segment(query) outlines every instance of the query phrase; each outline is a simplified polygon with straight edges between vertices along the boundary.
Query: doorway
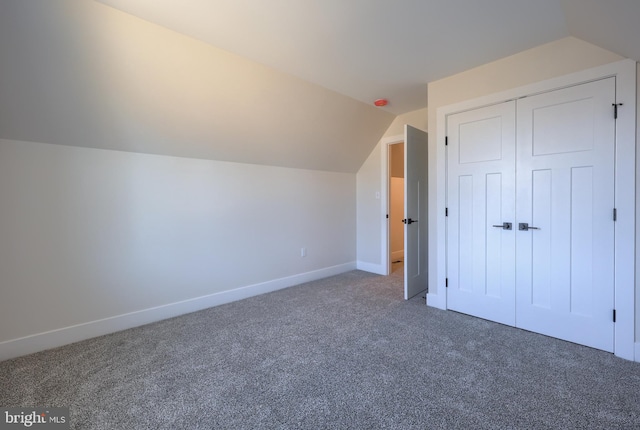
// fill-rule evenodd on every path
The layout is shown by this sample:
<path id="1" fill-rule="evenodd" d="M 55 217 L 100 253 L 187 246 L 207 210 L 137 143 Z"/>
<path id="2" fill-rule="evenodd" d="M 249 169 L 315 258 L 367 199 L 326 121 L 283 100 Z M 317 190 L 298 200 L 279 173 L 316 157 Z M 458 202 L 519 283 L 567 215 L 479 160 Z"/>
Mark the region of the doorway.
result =
<path id="1" fill-rule="evenodd" d="M 389 259 L 390 275 L 402 277 L 404 273 L 404 248 L 405 244 L 404 231 L 404 169 L 404 142 L 400 142 L 388 145 L 388 161 L 389 217 L 389 235 L 388 239 L 389 247 Z"/>
<path id="2" fill-rule="evenodd" d="M 383 227 L 382 240 L 382 261 L 385 268 L 383 275 L 404 275 L 404 298 L 407 300 L 427 290 L 427 202 L 426 194 L 427 186 L 427 149 L 428 137 L 426 132 L 406 124 L 404 136 L 394 136 L 383 142 L 383 174 L 381 178 L 384 191 L 383 206 L 386 213 L 386 222 Z M 401 211 L 395 207 L 392 220 L 391 217 L 391 198 L 395 198 L 396 203 L 399 199 L 400 194 L 403 200 L 403 207 Z M 402 230 L 402 234 L 390 232 L 392 228 L 396 231 L 399 223 Z M 399 238 L 403 240 L 404 249 L 400 253 Z M 396 188 L 395 196 L 391 197 L 392 187 Z M 402 217 L 398 223 L 396 213 L 401 213 Z M 397 190 L 401 184 L 403 191 L 401 195 Z M 396 171 L 402 170 L 402 176 Z M 397 170 L 392 174 L 392 169 Z M 393 155 L 391 151 L 397 151 Z"/>

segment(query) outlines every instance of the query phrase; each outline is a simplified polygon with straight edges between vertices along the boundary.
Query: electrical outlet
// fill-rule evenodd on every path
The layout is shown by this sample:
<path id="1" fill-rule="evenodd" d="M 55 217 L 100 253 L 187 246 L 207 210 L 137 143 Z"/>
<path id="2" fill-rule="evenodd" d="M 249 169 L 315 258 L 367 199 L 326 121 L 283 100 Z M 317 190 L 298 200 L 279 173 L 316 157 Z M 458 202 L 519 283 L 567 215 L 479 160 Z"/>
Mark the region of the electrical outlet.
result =
<path id="1" fill-rule="evenodd" d="M 300 253 L 301 257 L 306 257 L 307 253 L 307 249 L 304 247 L 302 247 Z"/>

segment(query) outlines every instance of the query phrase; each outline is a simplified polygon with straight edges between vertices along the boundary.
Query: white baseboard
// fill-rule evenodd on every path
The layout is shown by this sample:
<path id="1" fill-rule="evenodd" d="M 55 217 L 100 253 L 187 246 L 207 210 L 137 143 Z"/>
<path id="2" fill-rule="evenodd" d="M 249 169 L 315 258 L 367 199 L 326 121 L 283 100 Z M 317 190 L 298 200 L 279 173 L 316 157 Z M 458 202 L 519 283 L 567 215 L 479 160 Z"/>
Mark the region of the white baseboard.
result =
<path id="1" fill-rule="evenodd" d="M 380 264 L 376 264 L 359 261 L 357 263 L 357 269 L 360 270 L 364 271 L 381 275 L 387 275 L 385 268 Z"/>
<path id="2" fill-rule="evenodd" d="M 391 256 L 391 261 L 396 261 L 405 259 L 404 258 L 404 250 L 400 250 L 396 251 L 392 251 Z"/>
<path id="3" fill-rule="evenodd" d="M 636 362 L 640 362 L 640 342 L 636 342 L 635 345 L 635 354 L 634 361 Z"/>
<path id="4" fill-rule="evenodd" d="M 220 305 L 316 280 L 346 272 L 356 269 L 356 262 L 350 262 L 313 271 L 238 288 L 169 304 L 62 328 L 6 341 L 0 343 L 0 361 L 9 359 L 57 347 L 95 337 L 139 326 Z"/>
<path id="5" fill-rule="evenodd" d="M 426 302 L 427 306 L 428 306 L 444 310 L 446 310 L 446 298 L 441 295 L 437 294 L 428 293 L 426 298 Z"/>

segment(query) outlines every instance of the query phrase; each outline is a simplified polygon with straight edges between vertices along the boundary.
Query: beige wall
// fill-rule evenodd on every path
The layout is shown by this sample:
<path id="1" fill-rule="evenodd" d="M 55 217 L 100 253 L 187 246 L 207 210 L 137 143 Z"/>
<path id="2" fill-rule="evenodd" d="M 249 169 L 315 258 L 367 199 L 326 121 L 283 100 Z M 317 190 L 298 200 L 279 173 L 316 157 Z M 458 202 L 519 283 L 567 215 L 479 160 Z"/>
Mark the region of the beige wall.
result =
<path id="1" fill-rule="evenodd" d="M 0 350 L 0 360 L 10 357 L 13 340 L 56 330 L 107 321 L 109 330 L 128 328 L 119 324 L 120 316 L 174 304 L 184 310 L 183 301 L 281 280 L 273 284 L 281 287 L 289 280 L 304 282 L 303 273 L 312 277 L 331 267 L 355 268 L 356 250 L 356 174 L 319 171 L 153 155 L 0 139 Z M 301 247 L 307 248 L 307 257 L 301 257 Z"/>
<path id="2" fill-rule="evenodd" d="M 404 178 L 404 144 L 394 144 L 389 146 L 390 150 L 389 157 L 390 177 Z"/>

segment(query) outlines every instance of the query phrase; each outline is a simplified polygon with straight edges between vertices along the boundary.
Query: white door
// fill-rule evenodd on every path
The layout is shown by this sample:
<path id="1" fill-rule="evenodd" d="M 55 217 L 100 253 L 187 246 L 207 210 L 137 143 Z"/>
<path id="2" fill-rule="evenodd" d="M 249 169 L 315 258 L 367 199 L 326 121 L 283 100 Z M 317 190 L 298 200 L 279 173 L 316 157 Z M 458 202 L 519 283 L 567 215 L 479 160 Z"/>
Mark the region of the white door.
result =
<path id="1" fill-rule="evenodd" d="M 448 116 L 447 121 L 447 167 L 447 235 L 448 275 L 447 302 L 450 309 L 511 325 L 515 325 L 515 232 L 513 228 L 515 221 L 515 105 L 513 101 Z"/>
<path id="2" fill-rule="evenodd" d="M 612 106 L 615 101 L 615 78 L 609 78 L 447 116 L 448 147 L 447 152 L 447 244 L 448 308 L 458 311 L 604 350 L 614 351 L 613 305 L 614 301 L 614 185 L 615 123 Z M 504 222 L 513 222 L 512 230 L 508 230 Z"/>
<path id="3" fill-rule="evenodd" d="M 404 222 L 405 251 L 404 256 L 404 298 L 407 300 L 427 289 L 427 256 L 426 252 L 427 242 L 427 221 L 426 217 L 427 211 L 426 203 L 427 177 L 426 167 L 427 161 L 427 144 L 428 138 L 427 133 L 405 124 L 405 153 L 404 167 L 405 171 Z"/>
<path id="4" fill-rule="evenodd" d="M 615 123 L 611 107 L 615 100 L 615 77 L 517 100 L 517 223 L 528 223 L 530 229 L 516 231 L 517 253 L 517 309 L 516 326 L 607 351 L 613 351 L 614 329 L 612 314 L 614 306 L 614 151 Z"/>

